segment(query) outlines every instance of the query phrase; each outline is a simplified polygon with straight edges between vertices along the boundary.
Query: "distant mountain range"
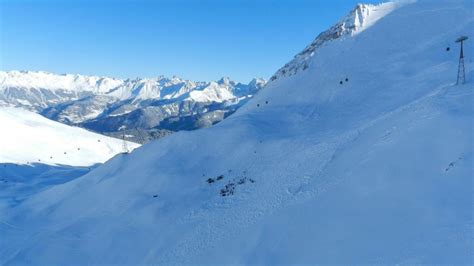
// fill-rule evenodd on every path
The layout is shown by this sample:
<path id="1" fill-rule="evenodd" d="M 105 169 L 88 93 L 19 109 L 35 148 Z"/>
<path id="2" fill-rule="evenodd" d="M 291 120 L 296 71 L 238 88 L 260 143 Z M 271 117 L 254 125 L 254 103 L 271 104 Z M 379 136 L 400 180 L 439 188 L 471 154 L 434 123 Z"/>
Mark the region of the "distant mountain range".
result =
<path id="1" fill-rule="evenodd" d="M 155 138 L 174 131 L 195 129 L 209 126 L 220 121 L 232 113 L 246 102 L 266 84 L 265 79 L 254 79 L 248 84 L 244 84 L 233 81 L 228 78 L 223 78 L 218 81 L 204 82 L 196 82 L 182 79 L 177 77 L 167 78 L 162 76 L 154 78 L 126 80 L 104 77 L 63 74 L 59 75 L 46 72 L 18 71 L 0 72 L 0 106 L 14 106 L 34 111 L 54 120 L 67 124 L 79 126 L 98 132 L 110 135 L 119 135 L 126 134 L 133 141 L 144 142 L 150 138 Z"/>

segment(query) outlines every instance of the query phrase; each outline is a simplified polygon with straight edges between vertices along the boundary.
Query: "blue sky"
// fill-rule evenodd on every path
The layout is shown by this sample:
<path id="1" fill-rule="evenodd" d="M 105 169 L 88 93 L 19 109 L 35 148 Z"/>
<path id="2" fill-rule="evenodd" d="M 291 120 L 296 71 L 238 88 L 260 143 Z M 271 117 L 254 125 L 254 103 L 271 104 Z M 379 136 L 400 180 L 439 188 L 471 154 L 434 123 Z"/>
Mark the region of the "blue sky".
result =
<path id="1" fill-rule="evenodd" d="M 254 77 L 268 78 L 315 38 L 318 33 L 326 29 L 351 10 L 360 1 L 356 0 L 272 0 L 230 0 L 130 1 L 92 0 L 50 1 L 0 0 L 0 70 L 42 70 L 57 73 L 71 73 L 129 78 L 177 75 L 190 80 L 216 80 L 225 75 L 242 82 L 247 82 Z M 379 1 L 363 1 L 373 3 Z"/>

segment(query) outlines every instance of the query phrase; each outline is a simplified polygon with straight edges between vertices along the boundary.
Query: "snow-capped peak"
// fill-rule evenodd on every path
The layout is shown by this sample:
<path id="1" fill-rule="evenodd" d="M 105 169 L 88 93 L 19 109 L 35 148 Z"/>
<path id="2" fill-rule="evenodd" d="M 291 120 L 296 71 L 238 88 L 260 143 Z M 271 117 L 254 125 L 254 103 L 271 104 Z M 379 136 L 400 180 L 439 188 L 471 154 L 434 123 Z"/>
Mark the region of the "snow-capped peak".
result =
<path id="1" fill-rule="evenodd" d="M 406 4 L 415 2 L 417 0 L 398 0 L 375 5 L 371 4 L 357 4 L 356 6 L 350 13 L 329 29 L 319 34 L 314 41 L 301 52 L 295 56 L 295 58 L 278 71 L 270 80 L 274 80 L 281 76 L 284 76 L 296 74 L 299 69 L 303 69 L 304 70 L 309 67 L 308 61 L 314 54 L 317 49 L 328 42 L 348 36 L 354 36 L 364 31 L 374 24 L 379 20 L 390 13 L 394 10 Z"/>
<path id="2" fill-rule="evenodd" d="M 249 83 L 250 86 L 255 87 L 262 87 L 266 84 L 266 80 L 261 78 L 253 78 Z"/>
<path id="3" fill-rule="evenodd" d="M 221 84 L 226 86 L 233 85 L 231 86 L 235 85 L 235 82 L 230 80 L 230 78 L 228 77 L 222 77 L 221 79 L 216 82 L 219 84 Z"/>

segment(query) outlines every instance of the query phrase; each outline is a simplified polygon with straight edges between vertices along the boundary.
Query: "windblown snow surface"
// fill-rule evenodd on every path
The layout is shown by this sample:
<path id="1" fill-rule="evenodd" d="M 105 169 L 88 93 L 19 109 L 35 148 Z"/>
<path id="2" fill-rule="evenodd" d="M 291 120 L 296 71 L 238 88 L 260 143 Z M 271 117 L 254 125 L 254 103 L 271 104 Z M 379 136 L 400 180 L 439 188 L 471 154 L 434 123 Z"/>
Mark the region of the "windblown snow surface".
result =
<path id="1" fill-rule="evenodd" d="M 0 264 L 28 264 L 46 265 L 87 264 L 261 264 L 265 265 L 286 264 L 471 264 L 473 253 L 472 236 L 473 190 L 473 108 L 472 63 L 473 41 L 466 42 L 467 84 L 454 86 L 459 48 L 453 41 L 462 34 L 472 36 L 474 25 L 472 1 L 419 1 L 415 3 L 394 5 L 392 10 L 358 34 L 343 36 L 320 45 L 307 60 L 308 67 L 290 76 L 281 76 L 268 84 L 256 97 L 230 117 L 212 128 L 189 132 L 180 132 L 140 147 L 130 154 L 118 156 L 84 176 L 34 195 L 17 206 L 0 209 Z"/>

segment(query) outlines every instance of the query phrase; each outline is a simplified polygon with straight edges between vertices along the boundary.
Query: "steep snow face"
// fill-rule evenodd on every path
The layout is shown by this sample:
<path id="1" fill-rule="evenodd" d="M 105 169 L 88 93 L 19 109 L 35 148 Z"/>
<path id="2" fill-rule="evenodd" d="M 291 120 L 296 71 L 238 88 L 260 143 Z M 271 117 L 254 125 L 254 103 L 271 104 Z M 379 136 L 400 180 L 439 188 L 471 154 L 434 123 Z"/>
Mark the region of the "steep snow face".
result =
<path id="1" fill-rule="evenodd" d="M 2 126 L 0 133 L 0 163 L 29 164 L 38 164 L 78 166 L 90 166 L 98 163 L 102 163 L 109 159 L 113 156 L 123 151 L 123 144 L 120 140 L 93 133 L 83 129 L 69 126 L 47 119 L 38 114 L 17 108 L 0 107 L 0 119 Z M 127 143 L 131 150 L 135 148 L 139 145 L 132 143 Z"/>
<path id="2" fill-rule="evenodd" d="M 359 4 L 345 17 L 343 19 L 328 30 L 318 35 L 314 41 L 301 52 L 295 56 L 295 58 L 278 71 L 270 80 L 274 80 L 282 76 L 286 76 L 295 74 L 300 70 L 304 70 L 308 68 L 310 63 L 309 60 L 316 53 L 318 48 L 327 43 L 348 36 L 353 36 L 362 32 L 367 29 L 379 20 L 394 10 L 403 6 L 404 5 L 415 2 L 415 0 L 401 0 L 394 2 L 388 2 L 376 5 L 364 4 Z"/>
<path id="3" fill-rule="evenodd" d="M 295 264 L 470 264 L 472 260 L 472 192 L 474 95 L 472 53 L 466 53 L 468 83 L 455 87 L 458 55 L 454 39 L 473 30 L 472 1 L 422 1 L 396 9 L 359 34 L 324 44 L 309 60 L 307 70 L 272 81 L 259 94 L 222 123 L 208 129 L 178 133 L 140 147 L 130 154 L 116 157 L 84 176 L 36 195 L 14 208 L 0 208 L 0 262 L 4 264 L 202 264 L 254 264 L 258 265 Z M 466 51 L 474 51 L 474 42 L 466 42 Z"/>

